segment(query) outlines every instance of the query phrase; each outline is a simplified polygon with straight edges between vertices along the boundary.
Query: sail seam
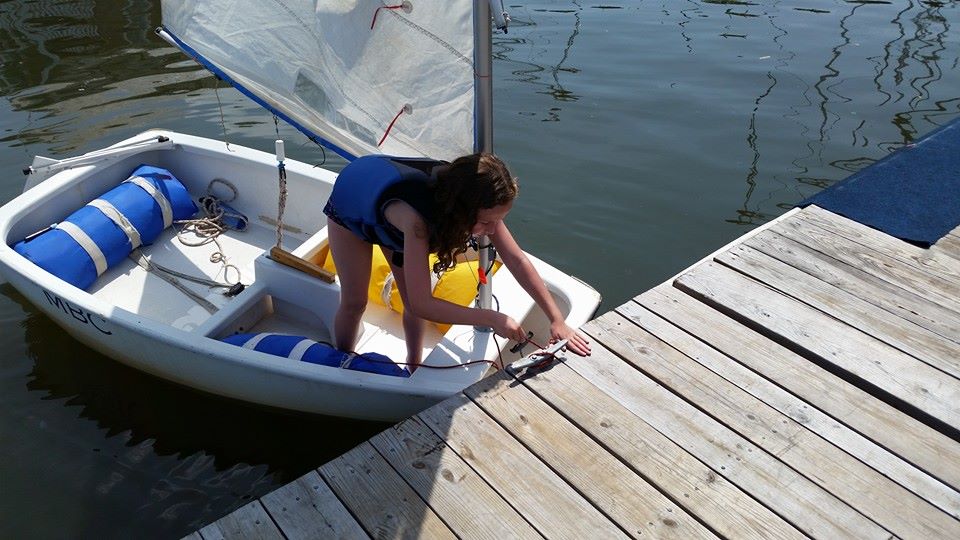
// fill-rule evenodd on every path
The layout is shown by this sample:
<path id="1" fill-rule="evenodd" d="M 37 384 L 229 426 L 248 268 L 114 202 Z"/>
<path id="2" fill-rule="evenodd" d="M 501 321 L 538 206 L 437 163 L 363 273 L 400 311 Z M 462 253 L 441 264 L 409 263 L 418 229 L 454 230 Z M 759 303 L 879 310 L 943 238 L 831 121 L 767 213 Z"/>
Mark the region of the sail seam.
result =
<path id="1" fill-rule="evenodd" d="M 462 54 L 454 47 L 445 41 L 429 31 L 406 18 L 396 11 L 391 10 L 387 12 L 392 15 L 414 30 L 422 34 L 449 51 L 452 55 L 456 57 L 461 61 L 465 63 L 476 73 L 475 64 L 471 59 Z"/>

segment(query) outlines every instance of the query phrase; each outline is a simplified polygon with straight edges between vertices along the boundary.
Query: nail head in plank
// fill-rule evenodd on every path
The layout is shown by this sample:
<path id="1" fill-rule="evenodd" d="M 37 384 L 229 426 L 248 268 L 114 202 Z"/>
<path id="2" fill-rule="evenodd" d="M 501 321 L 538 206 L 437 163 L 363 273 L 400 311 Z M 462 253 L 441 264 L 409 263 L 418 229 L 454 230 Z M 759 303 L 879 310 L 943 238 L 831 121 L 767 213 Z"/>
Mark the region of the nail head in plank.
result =
<path id="1" fill-rule="evenodd" d="M 373 437 L 370 442 L 460 538 L 542 538 L 539 534 L 495 491 L 431 430 L 415 417 L 403 422 Z"/>
<path id="2" fill-rule="evenodd" d="M 918 359 L 956 379 L 960 377 L 960 345 L 921 327 L 908 322 L 857 297 L 822 281 L 748 246 L 737 246 L 717 256 L 716 261 L 750 277 L 786 295 L 790 296 Z"/>
<path id="3" fill-rule="evenodd" d="M 953 258 L 944 257 L 936 251 L 914 245 L 847 218 L 812 205 L 796 216 L 796 223 L 783 226 L 817 227 L 861 245 L 923 271 L 939 276 L 956 285 L 960 285 L 960 267 Z"/>
<path id="4" fill-rule="evenodd" d="M 676 280 L 676 286 L 701 300 L 720 308 L 748 325 L 759 329 L 771 339 L 800 348 L 819 361 L 831 364 L 916 408 L 949 426 L 960 426 L 960 411 L 954 405 L 960 401 L 960 381 L 946 377 L 942 373 L 903 353 L 806 305 L 796 301 L 738 273 L 712 262 L 700 266 Z"/>
<path id="5" fill-rule="evenodd" d="M 614 538 L 625 538 L 623 531 L 605 517 L 599 511 L 464 395 L 460 394 L 418 414 L 419 418 L 452 448 L 543 535 L 549 538 L 562 538 L 579 539 L 591 537 Z"/>
<path id="6" fill-rule="evenodd" d="M 604 513 L 633 536 L 661 538 L 717 538 L 712 533 L 619 460 L 522 385 L 505 373 L 500 372 L 467 389 L 465 393 L 486 412 Z M 589 399 L 589 395 L 581 395 L 581 399 Z"/>
<path id="7" fill-rule="evenodd" d="M 828 492 L 802 476 L 758 447 L 700 411 L 656 382 L 641 373 L 603 346 L 602 332 L 594 321 L 581 328 L 597 340 L 589 361 L 571 362 L 567 364 L 655 428 L 803 531 L 815 537 L 833 538 L 850 537 L 888 538 L 889 534 Z"/>
<path id="8" fill-rule="evenodd" d="M 316 471 L 311 472 L 262 497 L 261 502 L 270 514 L 288 540 L 321 538 L 328 539 L 349 539 L 367 537 L 366 533 L 335 495 Z"/>
<path id="9" fill-rule="evenodd" d="M 669 287 L 658 287 L 640 296 L 638 300 L 641 305 L 676 325 L 725 354 L 837 419 L 956 489 L 960 488 L 960 444 L 862 390 L 833 375 L 802 357 L 676 289 Z"/>
<path id="10" fill-rule="evenodd" d="M 785 539 L 806 537 L 780 517 L 661 433 L 566 365 L 559 365 L 554 369 L 523 380 L 523 384 L 549 403 L 640 474 L 647 478 L 713 530 L 726 537 L 742 539 Z"/>
<path id="11" fill-rule="evenodd" d="M 905 538 L 960 537 L 960 523 L 930 503 L 859 460 L 846 450 L 829 442 L 805 426 L 809 418 L 800 423 L 706 366 L 725 363 L 726 357 L 702 344 L 691 342 L 692 338 L 636 304 L 620 308 L 628 320 L 606 315 L 596 320 L 606 331 L 605 344 L 637 367 L 655 378 L 711 416 L 760 447 L 892 532 Z M 693 350 L 680 351 L 691 346 Z"/>
<path id="12" fill-rule="evenodd" d="M 855 242 L 841 235 L 808 224 L 797 218 L 783 222 L 771 230 L 812 248 L 853 267 L 858 268 L 914 293 L 953 311 L 960 311 L 960 286 L 939 276 L 916 267 L 906 264 L 902 260 L 894 258 Z"/>
<path id="13" fill-rule="evenodd" d="M 337 496 L 356 518 L 370 536 L 377 538 L 386 537 L 404 537 L 457 538 L 450 530 L 375 450 L 367 441 L 345 454 L 321 466 L 319 471 Z"/>
<path id="14" fill-rule="evenodd" d="M 283 540 L 283 536 L 259 501 L 252 501 L 224 517 L 202 528 L 199 532 L 204 540 Z"/>
<path id="15" fill-rule="evenodd" d="M 956 343 L 960 343 L 960 314 L 904 288 L 863 270 L 840 261 L 794 240 L 769 230 L 757 235 L 745 244 L 766 254 L 848 292 L 872 304 L 899 316 Z"/>

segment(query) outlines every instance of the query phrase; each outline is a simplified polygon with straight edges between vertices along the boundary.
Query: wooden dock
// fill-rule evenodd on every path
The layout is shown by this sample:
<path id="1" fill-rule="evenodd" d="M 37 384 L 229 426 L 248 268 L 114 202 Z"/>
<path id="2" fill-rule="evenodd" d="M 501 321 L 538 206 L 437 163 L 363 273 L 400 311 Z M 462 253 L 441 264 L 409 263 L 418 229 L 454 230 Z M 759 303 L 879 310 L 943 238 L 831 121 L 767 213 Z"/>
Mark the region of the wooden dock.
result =
<path id="1" fill-rule="evenodd" d="M 667 282 L 583 326 L 595 351 L 590 358 L 574 358 L 518 380 L 502 372 L 378 435 L 331 462 L 192 534 L 193 538 L 623 538 L 960 538 L 960 235 L 957 229 L 930 249 L 919 248 L 811 206 L 748 235 Z"/>

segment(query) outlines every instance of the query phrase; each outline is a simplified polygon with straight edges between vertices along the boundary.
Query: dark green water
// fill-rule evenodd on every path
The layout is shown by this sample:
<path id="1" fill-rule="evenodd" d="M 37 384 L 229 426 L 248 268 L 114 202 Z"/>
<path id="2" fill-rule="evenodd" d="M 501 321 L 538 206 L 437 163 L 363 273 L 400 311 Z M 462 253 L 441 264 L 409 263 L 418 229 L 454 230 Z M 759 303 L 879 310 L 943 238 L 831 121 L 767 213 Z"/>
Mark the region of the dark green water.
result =
<path id="1" fill-rule="evenodd" d="M 528 1 L 509 9 L 515 21 L 509 34 L 495 39 L 496 147 L 522 181 L 522 195 L 508 221 L 525 249 L 594 285 L 604 296 L 602 312 L 661 282 L 717 248 L 787 210 L 797 202 L 960 115 L 960 5 L 955 1 L 632 1 L 576 2 Z M 193 393 L 123 367 L 79 345 L 4 285 L 0 295 L 0 538 L 121 538 L 178 537 L 334 457 L 383 428 L 379 425 L 279 414 Z M 98 148 L 155 126 L 221 139 L 221 110 L 229 141 L 270 151 L 275 128 L 272 119 L 233 90 L 224 88 L 152 33 L 159 22 L 159 3 L 144 1 L 0 1 L 0 202 L 14 198 L 23 186 L 19 171 L 37 154 L 64 157 Z M 291 129 L 280 127 L 292 157 L 318 163 L 324 156 Z M 328 167 L 343 166 L 330 154 Z"/>

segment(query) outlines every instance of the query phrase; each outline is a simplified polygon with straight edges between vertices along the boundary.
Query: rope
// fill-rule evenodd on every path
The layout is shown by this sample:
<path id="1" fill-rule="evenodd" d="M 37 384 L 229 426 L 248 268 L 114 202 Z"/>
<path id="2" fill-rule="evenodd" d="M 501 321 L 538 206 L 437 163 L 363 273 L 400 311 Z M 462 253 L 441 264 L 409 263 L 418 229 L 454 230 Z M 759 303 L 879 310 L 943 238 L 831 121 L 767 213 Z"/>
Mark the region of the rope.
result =
<path id="1" fill-rule="evenodd" d="M 394 125 L 401 115 L 405 113 L 410 114 L 412 113 L 412 106 L 408 104 L 405 104 L 389 124 L 386 130 L 377 145 L 378 147 L 382 145 L 385 140 L 394 126 Z"/>
<path id="2" fill-rule="evenodd" d="M 381 6 L 375 10 L 370 27 L 371 31 L 374 27 L 376 22 L 377 16 L 382 9 L 392 10 L 405 8 L 405 4 L 397 4 L 399 5 Z"/>
<path id="3" fill-rule="evenodd" d="M 215 94 L 218 104 L 219 113 L 220 117 L 220 121 L 223 133 L 223 141 L 227 150 L 233 152 L 230 148 L 230 144 L 227 139 L 227 132 L 224 118 L 222 105 L 219 94 L 219 88 L 221 79 L 218 75 L 214 78 L 216 79 Z"/>
<path id="4" fill-rule="evenodd" d="M 283 216 L 285 208 L 287 196 L 287 178 L 284 162 L 278 162 L 278 181 L 279 185 L 278 206 L 276 237 L 276 247 L 282 249 L 281 245 L 282 241 Z"/>
<path id="5" fill-rule="evenodd" d="M 176 235 L 181 244 L 190 247 L 199 247 L 213 243 L 217 248 L 209 257 L 209 262 L 221 265 L 221 272 L 225 283 L 188 276 L 171 271 L 169 273 L 199 283 L 215 287 L 227 288 L 231 291 L 241 286 L 242 274 L 237 266 L 230 264 L 218 237 L 227 230 L 242 230 L 246 228 L 246 217 L 234 211 L 227 211 L 222 204 L 234 201 L 238 195 L 238 189 L 230 182 L 221 178 L 215 178 L 208 185 L 207 194 L 198 199 L 205 216 L 200 218 L 173 221 L 181 226 Z M 231 191 L 230 199 L 221 199 L 214 195 L 214 187 L 220 183 Z M 224 221 L 225 215 L 237 219 L 237 226 L 231 226 Z M 231 281 L 228 274 L 232 270 L 236 275 L 236 279 Z M 199 240 L 191 240 L 186 237 L 188 232 Z M 229 295 L 237 294 L 238 291 Z"/>

